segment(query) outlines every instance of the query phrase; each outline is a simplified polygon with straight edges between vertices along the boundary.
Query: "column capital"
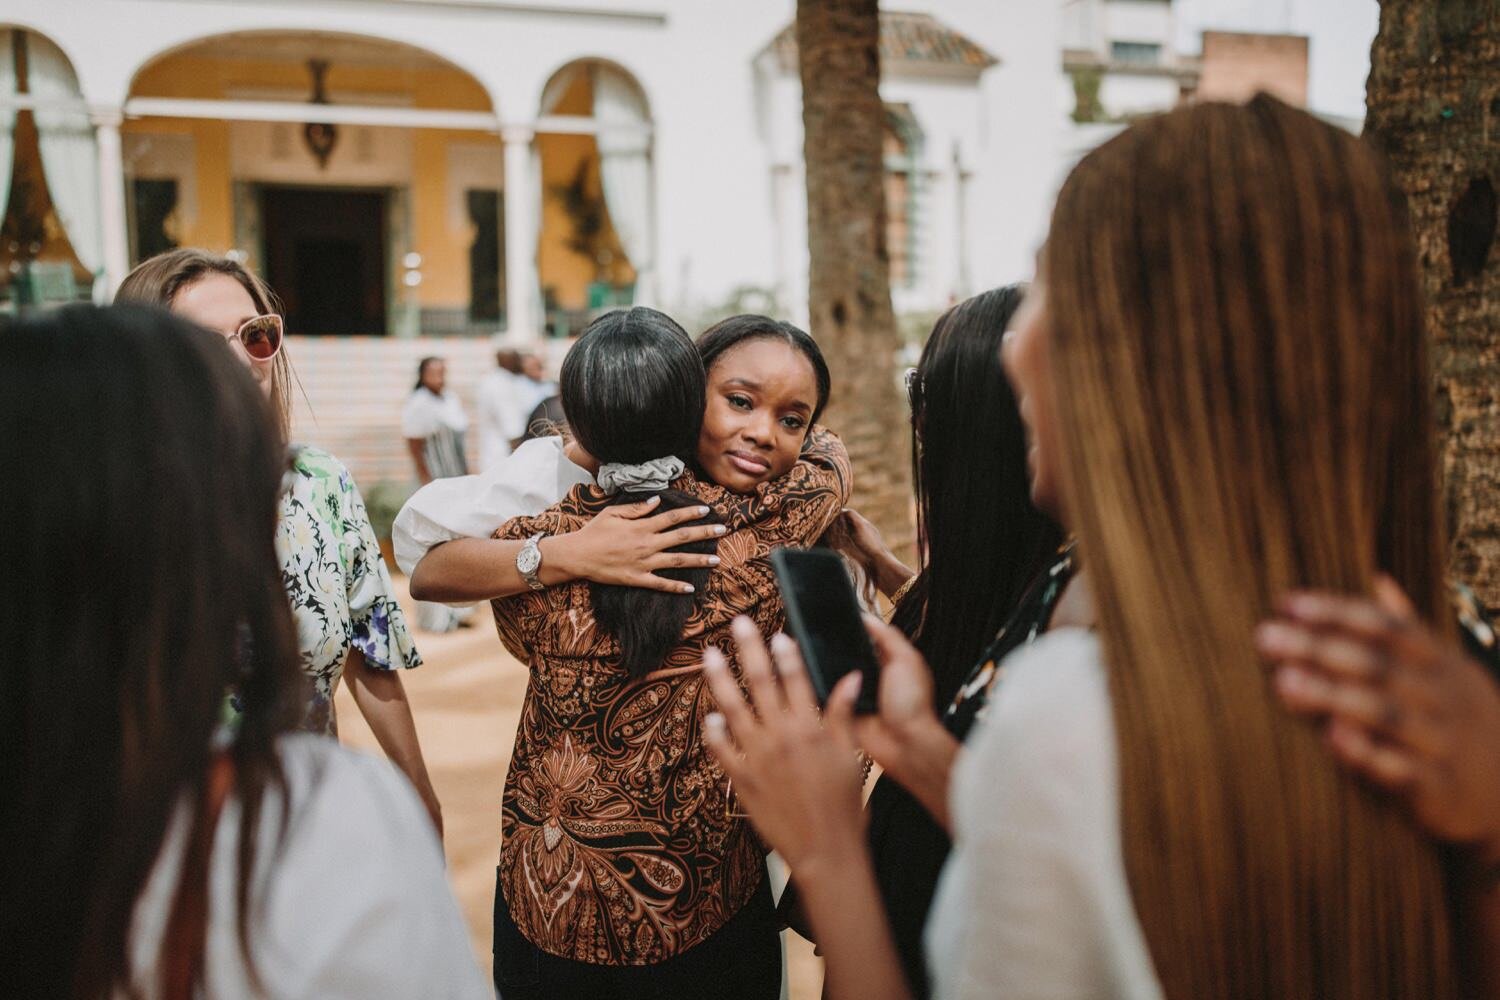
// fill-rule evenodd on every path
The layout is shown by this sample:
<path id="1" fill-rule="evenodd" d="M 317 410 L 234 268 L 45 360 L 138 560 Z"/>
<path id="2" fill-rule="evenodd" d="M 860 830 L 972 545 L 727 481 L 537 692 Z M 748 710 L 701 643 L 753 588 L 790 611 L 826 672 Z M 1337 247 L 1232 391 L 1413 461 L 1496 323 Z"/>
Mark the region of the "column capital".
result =
<path id="1" fill-rule="evenodd" d="M 124 121 L 123 109 L 118 107 L 98 105 L 91 105 L 88 110 L 90 122 L 97 128 L 105 128 L 118 129 Z"/>

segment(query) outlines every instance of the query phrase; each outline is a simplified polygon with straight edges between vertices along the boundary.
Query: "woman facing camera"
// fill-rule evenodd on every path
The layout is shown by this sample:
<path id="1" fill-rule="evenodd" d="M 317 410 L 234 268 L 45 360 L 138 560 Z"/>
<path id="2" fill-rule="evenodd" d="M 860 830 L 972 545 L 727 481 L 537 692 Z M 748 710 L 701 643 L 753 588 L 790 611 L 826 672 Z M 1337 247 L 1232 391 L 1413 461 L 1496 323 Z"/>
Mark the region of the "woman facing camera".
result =
<path id="1" fill-rule="evenodd" d="M 469 952 L 467 932 L 445 881 L 439 844 L 410 785 L 389 765 L 296 730 L 305 712 L 295 629 L 275 544 L 286 455 L 271 408 L 242 361 L 210 333 L 155 309 L 73 307 L 0 328 L 8 356 L 0 369 L 0 421 L 19 432 L 0 436 L 0 459 L 7 468 L 48 469 L 47 475 L 21 477 L 0 494 L 0 513 L 19 530 L 0 533 L 0 626 L 7 637 L 0 745 L 9 772 L 0 795 L 0 833 L 10 861 L 0 869 L 0 979 L 9 995 L 33 997 L 410 997 L 483 998 L 491 995 Z M 237 726 L 221 725 L 224 692 L 233 686 L 244 706 Z"/>
<path id="2" fill-rule="evenodd" d="M 661 509 L 685 509 L 720 533 L 717 567 L 662 570 L 689 590 L 675 592 L 578 581 L 495 601 L 495 618 L 505 645 L 529 666 L 531 674 L 507 779 L 495 919 L 495 983 L 506 997 L 776 997 L 780 986 L 779 941 L 761 847 L 731 807 L 728 789 L 701 742 L 701 723 L 710 706 L 697 663 L 705 646 L 727 640 L 729 621 L 747 614 L 768 634 L 780 626 L 783 612 L 768 566 L 773 547 L 810 544 L 836 519 L 848 492 L 848 460 L 834 441 L 822 433 L 787 473 L 744 494 L 701 481 L 685 468 L 699 441 L 705 405 L 704 366 L 687 335 L 665 315 L 640 308 L 608 314 L 590 326 L 563 362 L 561 389 L 576 456 L 594 479 L 542 514 L 506 522 L 496 537 L 536 546 L 546 537 L 579 530 L 610 508 L 654 498 Z"/>
<path id="3" fill-rule="evenodd" d="M 341 676 L 385 753 L 408 775 L 440 830 L 442 814 L 426 769 L 400 672 L 421 665 L 357 486 L 342 462 L 324 450 L 292 445 L 275 537 L 310 692 L 303 719 L 304 729 L 333 736 L 338 733 L 333 697 Z M 155 257 L 134 268 L 122 284 L 116 300 L 160 306 L 223 337 L 272 404 L 272 414 L 284 442 L 289 432 L 292 373 L 284 343 L 283 321 L 270 288 L 240 263 L 199 250 L 179 249 Z"/>
<path id="4" fill-rule="evenodd" d="M 805 705 L 806 682 L 794 649 L 777 643 L 784 693 L 750 630 L 741 632 L 741 660 L 760 714 L 755 717 L 715 656 L 706 666 L 728 723 L 707 735 L 762 833 L 792 864 L 824 953 L 833 997 L 905 996 L 878 907 L 858 820 L 858 774 L 846 758 L 858 741 L 952 826 L 956 837 L 927 928 L 927 951 L 937 996 L 1306 997 L 1452 997 L 1461 994 L 1455 914 L 1443 856 L 1401 808 L 1340 771 L 1313 733 L 1279 710 L 1252 635 L 1283 593 L 1300 587 L 1366 593 L 1387 569 L 1425 621 L 1448 622 L 1426 351 L 1415 258 L 1401 200 L 1375 156 L 1351 136 L 1264 96 L 1245 106 L 1197 105 L 1137 125 L 1084 158 L 1060 192 L 1047 245 L 1005 356 L 1032 442 L 1032 497 L 1076 533 L 1097 606 L 1098 631 L 1059 628 L 1009 660 L 988 712 L 960 752 L 923 704 L 922 659 L 889 627 L 871 625 L 883 657 L 879 716 L 852 723 L 853 681 L 837 690 L 823 726 Z"/>

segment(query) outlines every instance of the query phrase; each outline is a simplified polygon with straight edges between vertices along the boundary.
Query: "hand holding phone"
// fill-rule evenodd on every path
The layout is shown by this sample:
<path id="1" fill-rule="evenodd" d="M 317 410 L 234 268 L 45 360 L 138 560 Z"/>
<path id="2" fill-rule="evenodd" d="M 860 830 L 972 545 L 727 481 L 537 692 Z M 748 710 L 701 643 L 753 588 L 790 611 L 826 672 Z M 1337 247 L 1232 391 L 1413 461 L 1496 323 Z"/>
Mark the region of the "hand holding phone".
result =
<path id="1" fill-rule="evenodd" d="M 790 633 L 797 642 L 820 705 L 824 704 L 843 675 L 856 670 L 863 676 L 855 708 L 857 714 L 869 714 L 877 711 L 879 664 L 862 620 L 860 607 L 841 557 L 827 549 L 805 550 L 782 548 L 772 551 L 770 558 L 784 603 Z"/>

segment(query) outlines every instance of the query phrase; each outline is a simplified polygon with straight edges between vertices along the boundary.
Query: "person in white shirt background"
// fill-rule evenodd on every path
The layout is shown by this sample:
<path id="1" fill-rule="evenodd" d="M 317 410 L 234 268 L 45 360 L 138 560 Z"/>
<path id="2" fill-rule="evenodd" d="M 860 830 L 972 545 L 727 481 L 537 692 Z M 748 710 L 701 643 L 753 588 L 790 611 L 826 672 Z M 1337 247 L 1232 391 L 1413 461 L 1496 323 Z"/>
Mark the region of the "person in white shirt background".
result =
<path id="1" fill-rule="evenodd" d="M 0 752 L 15 765 L 0 795 L 0 831 L 13 862 L 0 869 L 0 925 L 7 941 L 0 967 L 5 995 L 119 997 L 487 998 L 493 995 L 470 951 L 466 927 L 446 881 L 436 832 L 408 781 L 390 764 L 295 730 L 304 707 L 295 628 L 274 542 L 286 455 L 269 403 L 223 339 L 159 309 L 76 306 L 6 323 L 7 364 L 0 366 L 0 419 L 29 433 L 0 436 L 0 458 L 11 468 L 49 468 L 48 474 L 20 477 L 5 494 L 5 517 L 32 529 L 0 535 L 0 555 L 8 570 L 0 589 L 0 622 L 8 641 Z M 225 691 L 234 688 L 244 707 L 237 727 L 220 723 Z M 44 404 L 54 418 L 33 419 Z"/>
<path id="2" fill-rule="evenodd" d="M 481 378 L 476 390 L 476 425 L 479 437 L 479 471 L 483 473 L 493 469 L 509 455 L 525 432 L 524 422 L 527 411 L 521 408 L 532 395 L 529 382 L 522 373 L 520 352 L 511 348 L 502 348 L 496 352 L 496 367 Z"/>
<path id="3" fill-rule="evenodd" d="M 469 471 L 465 451 L 465 433 L 468 427 L 468 419 L 456 394 L 448 392 L 446 386 L 446 363 L 441 357 L 425 357 L 419 363 L 417 383 L 405 404 L 402 415 L 402 433 L 407 442 L 419 481 L 424 486 L 435 480 L 468 476 Z M 447 632 L 467 624 L 473 609 L 447 606 L 430 602 L 417 602 L 417 626 L 429 632 Z"/>

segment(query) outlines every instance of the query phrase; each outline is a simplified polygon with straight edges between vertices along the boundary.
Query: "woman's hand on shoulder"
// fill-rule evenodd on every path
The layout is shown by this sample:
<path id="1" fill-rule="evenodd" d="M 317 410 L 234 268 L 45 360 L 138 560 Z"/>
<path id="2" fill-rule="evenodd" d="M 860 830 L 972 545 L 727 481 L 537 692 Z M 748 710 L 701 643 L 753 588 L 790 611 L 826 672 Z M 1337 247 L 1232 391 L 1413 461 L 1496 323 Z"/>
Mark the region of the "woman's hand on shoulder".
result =
<path id="1" fill-rule="evenodd" d="M 877 526 L 852 508 L 844 508 L 841 513 L 845 534 L 853 550 L 850 554 L 859 562 L 884 596 L 891 599 L 913 575 L 913 571 L 907 566 L 890 550 Z"/>
<path id="2" fill-rule="evenodd" d="M 1419 621 L 1412 605 L 1393 580 L 1381 576 L 1376 583 L 1376 601 L 1322 593 L 1295 593 L 1281 602 L 1280 617 L 1262 624 L 1255 635 L 1259 653 L 1274 665 L 1273 687 L 1283 704 L 1294 713 L 1317 720 L 1335 757 L 1345 766 L 1405 801 L 1419 824 L 1435 838 L 1468 847 L 1475 862 L 1492 871 L 1500 864 L 1500 686 L 1481 666 Z"/>
<path id="3" fill-rule="evenodd" d="M 708 515 L 708 507 L 692 506 L 653 514 L 660 501 L 654 496 L 644 502 L 607 507 L 578 530 L 542 541 L 544 562 L 551 560 L 571 577 L 600 583 L 636 587 L 673 593 L 691 593 L 690 585 L 656 575 L 657 570 L 681 568 L 712 568 L 720 563 L 717 555 L 667 551 L 683 544 L 718 538 L 728 530 L 722 524 L 698 525 L 687 524 Z"/>

